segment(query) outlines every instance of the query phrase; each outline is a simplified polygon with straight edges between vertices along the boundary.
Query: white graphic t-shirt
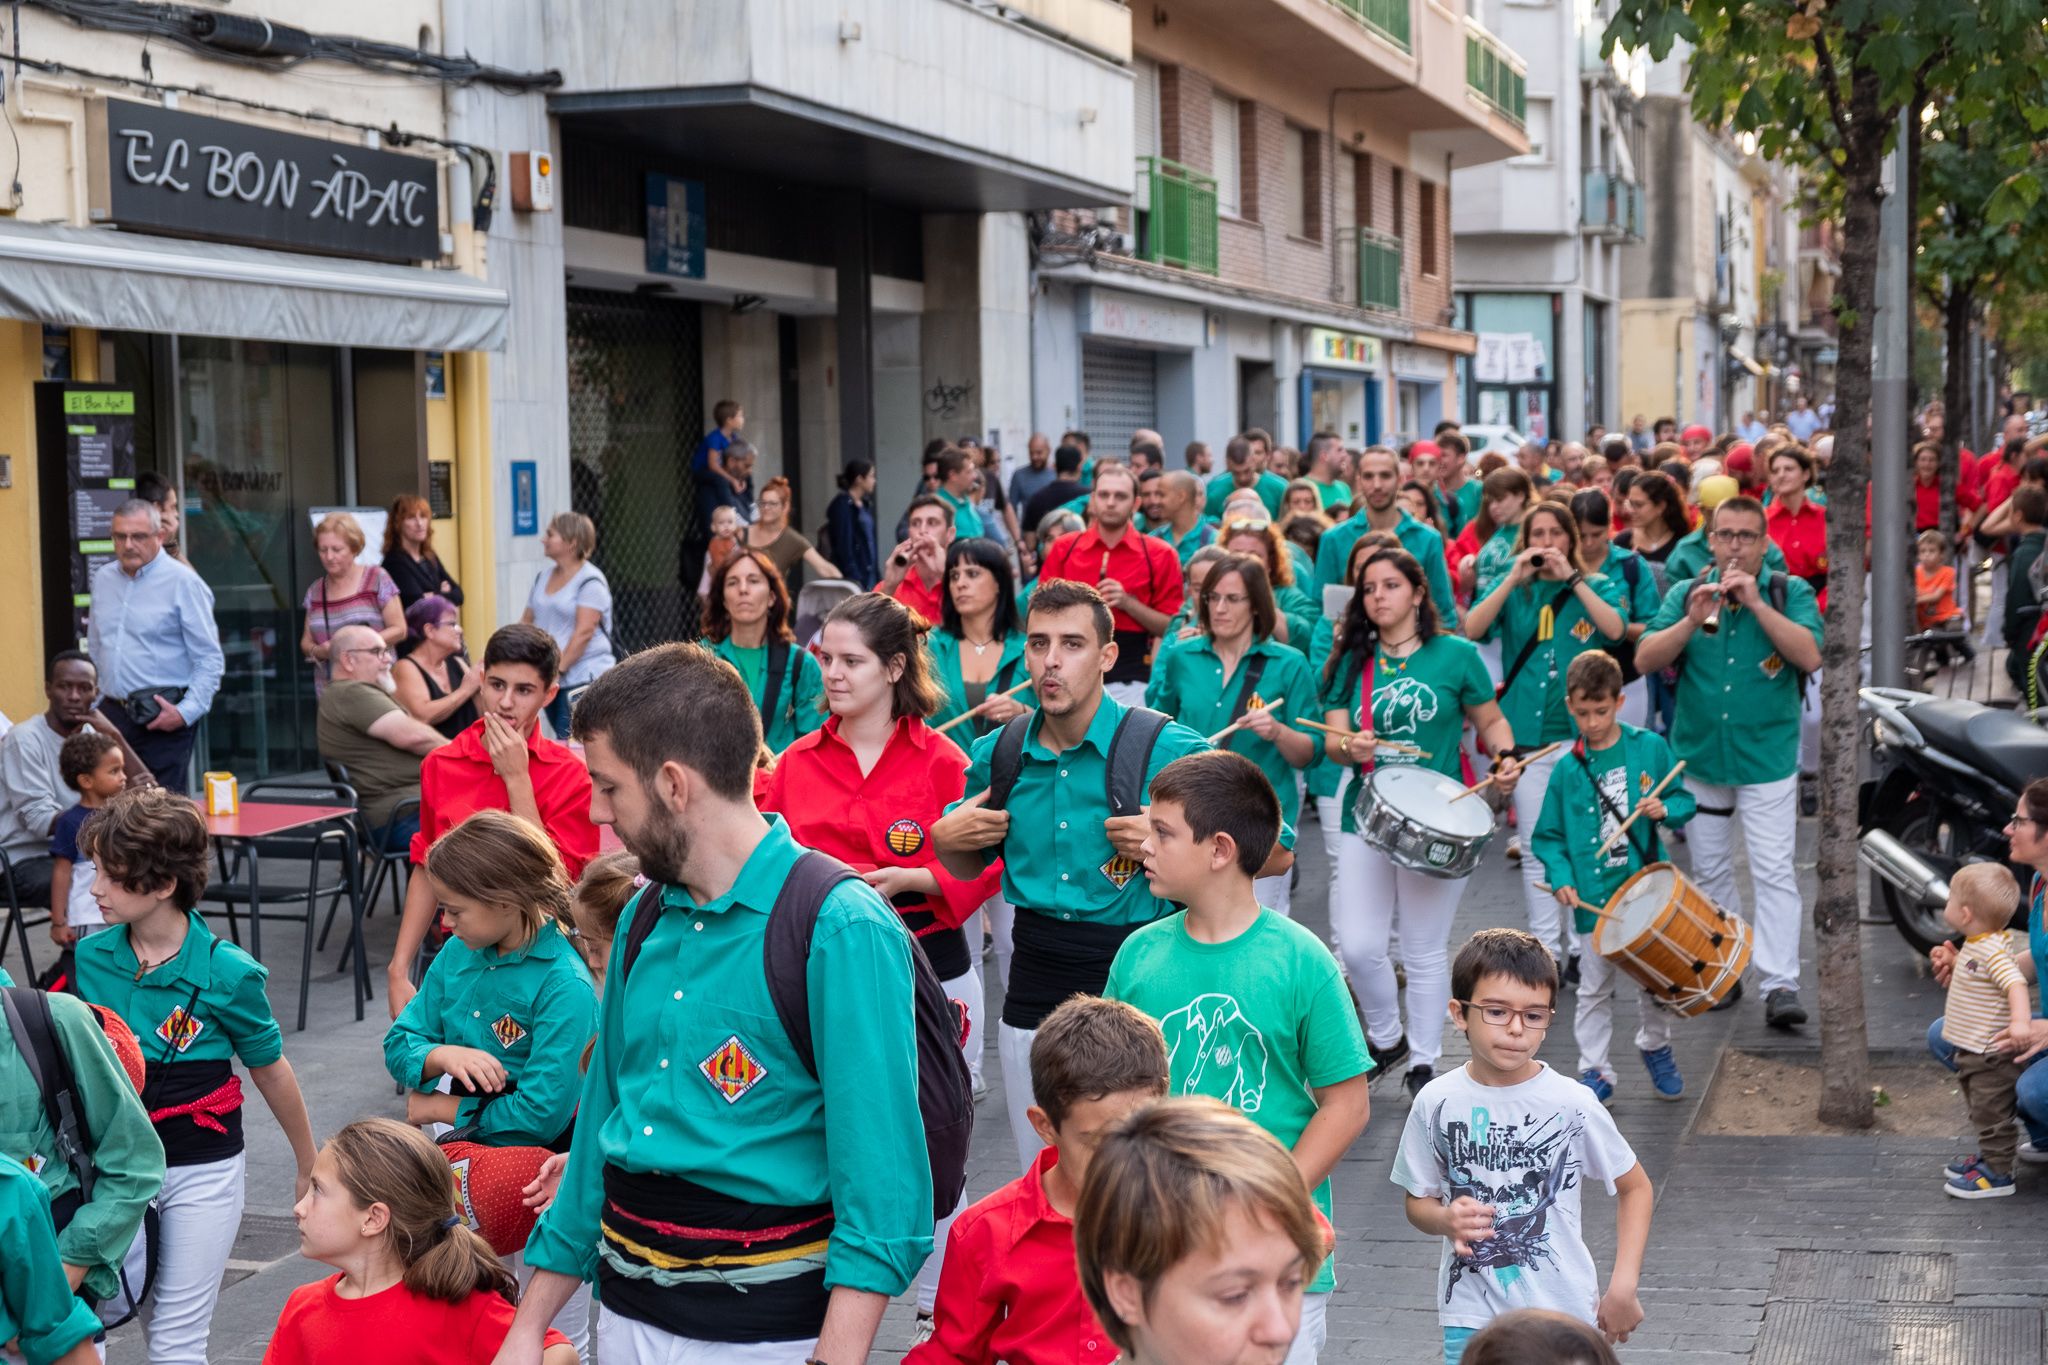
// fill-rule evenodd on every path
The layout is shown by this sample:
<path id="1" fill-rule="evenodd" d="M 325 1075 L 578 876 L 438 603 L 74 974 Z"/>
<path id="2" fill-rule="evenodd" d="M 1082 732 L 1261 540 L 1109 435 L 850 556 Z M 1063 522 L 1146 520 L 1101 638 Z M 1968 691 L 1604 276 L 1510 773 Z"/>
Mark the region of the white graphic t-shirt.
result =
<path id="1" fill-rule="evenodd" d="M 1437 1287 L 1440 1324 L 1479 1329 L 1507 1311 L 1528 1308 L 1552 1309 L 1593 1324 L 1601 1291 L 1597 1271 L 1582 1235 L 1581 1191 L 1586 1180 L 1599 1180 L 1609 1188 L 1637 1164 L 1634 1153 L 1588 1088 L 1541 1064 L 1538 1075 L 1518 1085 L 1497 1088 L 1473 1082 L 1464 1065 L 1439 1076 L 1421 1090 L 1411 1109 L 1390 1178 L 1413 1195 L 1449 1203 L 1464 1195 L 1494 1207 L 1494 1235 L 1462 1258 L 1445 1242 Z"/>

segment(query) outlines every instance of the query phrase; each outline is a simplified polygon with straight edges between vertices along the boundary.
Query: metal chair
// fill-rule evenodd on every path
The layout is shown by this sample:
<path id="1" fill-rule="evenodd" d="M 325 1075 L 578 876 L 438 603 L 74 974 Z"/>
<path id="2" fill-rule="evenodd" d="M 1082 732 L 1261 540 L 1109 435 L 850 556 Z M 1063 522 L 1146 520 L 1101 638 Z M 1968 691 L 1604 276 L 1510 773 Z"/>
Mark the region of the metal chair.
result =
<path id="1" fill-rule="evenodd" d="M 261 962 L 261 924 L 267 920 L 290 920 L 304 925 L 297 1030 L 305 1029 L 316 935 L 314 922 L 321 898 L 331 898 L 330 913 L 343 895 L 351 899 L 351 943 L 359 942 L 363 906 L 356 830 L 353 822 L 309 827 L 263 838 L 237 841 L 232 867 L 225 846 L 217 849 L 222 877 L 208 888 L 203 899 L 224 905 L 233 941 L 241 943 L 236 907 L 245 907 L 250 926 L 249 952 Z M 286 804 L 358 805 L 355 791 L 345 783 L 272 782 L 253 783 L 240 793 L 244 801 L 262 800 Z M 258 875 L 263 857 L 305 859 L 309 868 L 304 888 L 263 892 Z M 354 983 L 357 1019 L 362 1019 L 367 974 L 358 963 Z M 323 861 L 329 865 L 330 879 L 322 879 Z"/>
<path id="2" fill-rule="evenodd" d="M 12 861 L 4 850 L 0 848 L 0 880 L 4 880 L 7 900 L 7 920 L 0 928 L 0 966 L 4 966 L 4 960 L 9 942 L 15 934 L 19 933 L 28 981 L 22 984 L 33 985 L 37 976 L 30 940 L 29 929 L 49 922 L 51 915 L 47 907 L 42 907 L 41 918 L 32 918 L 24 913 L 15 883 Z M 38 907 L 28 907 L 32 911 Z"/>

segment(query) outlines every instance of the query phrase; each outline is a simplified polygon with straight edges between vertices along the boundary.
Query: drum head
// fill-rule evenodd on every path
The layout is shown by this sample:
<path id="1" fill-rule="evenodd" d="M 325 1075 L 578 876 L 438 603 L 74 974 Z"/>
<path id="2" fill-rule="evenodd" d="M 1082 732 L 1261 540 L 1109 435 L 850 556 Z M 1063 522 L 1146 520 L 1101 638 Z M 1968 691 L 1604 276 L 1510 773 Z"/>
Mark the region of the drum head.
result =
<path id="1" fill-rule="evenodd" d="M 1374 797 L 1426 828 L 1466 840 L 1490 835 L 1494 827 L 1494 814 L 1481 793 L 1454 802 L 1465 790 L 1460 783 L 1440 773 L 1412 765 L 1376 765 L 1370 779 Z"/>
<path id="2" fill-rule="evenodd" d="M 1609 909 L 1616 917 L 1605 925 L 1615 936 L 1611 941 L 1618 944 L 1631 943 L 1651 928 L 1673 897 L 1677 882 L 1676 870 L 1667 864 L 1654 864 L 1636 875 Z"/>

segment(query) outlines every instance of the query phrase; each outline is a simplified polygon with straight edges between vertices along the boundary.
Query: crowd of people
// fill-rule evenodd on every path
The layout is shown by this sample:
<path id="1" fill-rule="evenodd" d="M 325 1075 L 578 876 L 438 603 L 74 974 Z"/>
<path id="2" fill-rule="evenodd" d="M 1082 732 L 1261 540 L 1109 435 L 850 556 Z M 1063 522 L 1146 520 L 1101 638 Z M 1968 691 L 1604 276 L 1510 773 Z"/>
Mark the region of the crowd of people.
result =
<path id="1" fill-rule="evenodd" d="M 405 1121 L 359 1119 L 317 1145 L 254 959 L 206 928 L 206 825 L 159 766 L 207 703 L 204 586 L 172 569 L 154 504 L 124 506 L 93 650 L 52 660 L 46 711 L 7 736 L 1 836 L 18 888 L 41 886 L 75 993 L 9 993 L 0 1083 L 0 1219 L 23 1252 L 0 1269 L 0 1338 L 26 1359 L 82 1365 L 104 1327 L 138 1311 L 154 1365 L 201 1361 L 246 1181 L 239 1060 L 294 1152 L 302 1251 L 335 1272 L 293 1294 L 268 1349 L 279 1365 L 363 1356 L 474 1362 L 848 1362 L 866 1359 L 888 1301 L 909 1293 L 919 1316 L 911 1362 L 1313 1362 L 1330 1349 L 1337 1168 L 1390 1098 L 1406 1111 L 1385 1207 L 1440 1241 L 1435 1296 L 1446 1364 L 1606 1362 L 1640 1325 L 1652 1187 L 1612 1114 L 1616 995 L 1632 996 L 1641 1094 L 1679 1100 L 1678 1013 L 1590 944 L 1617 891 L 1682 840 L 1699 890 L 1750 924 L 1764 1021 L 1805 1023 L 1793 836 L 1813 761 L 1829 510 L 1815 480 L 1831 446 L 1818 420 L 1720 436 L 1701 426 L 1479 455 L 1454 423 L 1399 450 L 1316 434 L 1299 455 L 1254 429 L 1169 462 L 1150 430 L 1113 457 L 1077 431 L 1037 438 L 1005 487 L 996 451 L 939 442 L 887 554 L 876 552 L 873 469 L 849 467 L 819 543 L 794 529 L 784 480 L 755 491 L 741 405 L 723 402 L 693 464 L 699 511 L 678 568 L 703 595 L 703 639 L 617 656 L 591 522 L 557 516 L 525 612 L 471 662 L 423 504 L 394 507 L 382 568 L 363 568 L 353 519 L 323 521 L 302 649 L 320 669 L 320 749 L 357 787 L 366 828 L 414 866 L 387 975 L 386 1067 L 405 1095 Z M 2032 943 L 2004 938 L 2020 888 L 1988 876 L 1957 878 L 1950 920 L 1966 942 L 1934 957 L 1950 1006 L 1929 1039 L 1960 1078 L 1983 1149 L 1943 1174 L 1958 1199 L 2011 1193 L 2016 1162 L 2048 1161 L 2047 1034 L 2025 996 L 2048 942 L 2035 878 Z M 2047 520 L 2022 443 L 1987 470 L 1973 458 L 1966 535 L 2030 564 Z M 1379 827 L 1402 782 L 1455 793 L 1486 833 L 1407 849 Z M 1524 888 L 1514 920 L 1453 943 L 1453 920 L 1496 823 Z M 1016 1179 L 975 1189 L 965 1156 L 993 1053 L 1017 1154 Z M 1330 941 L 1291 920 L 1298 829 L 1320 827 Z M 1614 1260 L 1603 1278 L 1581 1232 L 1588 1183 L 1616 1195 Z M 804 571 L 850 584 L 808 639 L 798 637 L 793 588 Z M 2048 783 L 2014 812 L 2014 856 L 2048 867 Z M 1573 1055 L 1543 1051 L 1570 994 Z M 1470 1059 L 1445 1065 L 1447 1026 Z"/>

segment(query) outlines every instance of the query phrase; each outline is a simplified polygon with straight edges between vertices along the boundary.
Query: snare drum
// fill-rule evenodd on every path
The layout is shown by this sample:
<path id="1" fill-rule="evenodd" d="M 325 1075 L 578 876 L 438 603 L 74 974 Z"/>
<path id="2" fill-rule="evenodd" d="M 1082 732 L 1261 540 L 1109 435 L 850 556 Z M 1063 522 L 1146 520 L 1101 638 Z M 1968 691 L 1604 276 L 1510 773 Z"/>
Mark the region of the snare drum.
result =
<path id="1" fill-rule="evenodd" d="M 1431 877 L 1450 880 L 1467 877 L 1475 870 L 1496 826 L 1493 808 L 1479 795 L 1453 802 L 1466 790 L 1458 782 L 1438 772 L 1417 766 L 1380 764 L 1356 784 L 1355 811 L 1359 832 L 1366 843 L 1400 866 Z"/>
<path id="2" fill-rule="evenodd" d="M 1733 989 L 1750 962 L 1752 947 L 1749 923 L 1715 905 L 1678 867 L 1658 862 L 1639 870 L 1618 889 L 1593 932 L 1593 945 L 1601 955 L 1645 988 L 1664 1009 L 1685 1017 L 1707 1012 Z"/>

